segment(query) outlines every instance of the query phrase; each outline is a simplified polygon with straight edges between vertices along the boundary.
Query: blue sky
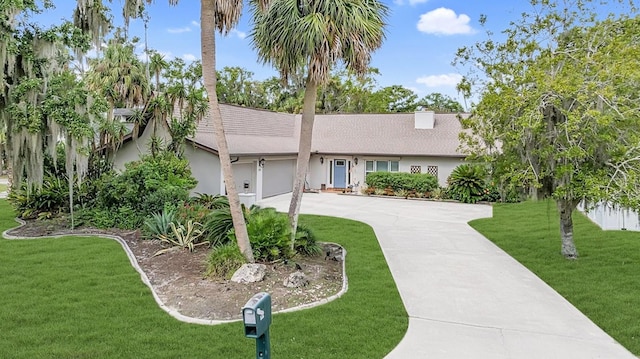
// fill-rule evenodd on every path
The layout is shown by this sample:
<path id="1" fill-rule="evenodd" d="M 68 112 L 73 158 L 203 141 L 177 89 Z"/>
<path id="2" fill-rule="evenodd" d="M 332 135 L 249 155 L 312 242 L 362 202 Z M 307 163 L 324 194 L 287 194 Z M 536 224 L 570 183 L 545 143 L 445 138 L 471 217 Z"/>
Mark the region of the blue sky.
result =
<path id="1" fill-rule="evenodd" d="M 376 78 L 379 86 L 401 85 L 411 89 L 421 97 L 433 92 L 440 92 L 460 100 L 454 86 L 460 78 L 460 70 L 451 65 L 457 49 L 486 39 L 486 29 L 499 33 L 508 26 L 510 21 L 517 20 L 522 12 L 531 11 L 528 0 L 504 0 L 486 1 L 464 0 L 382 0 L 390 9 L 385 41 L 380 49 L 373 54 L 371 66 L 379 69 L 381 74 Z M 169 6 L 167 0 L 157 0 L 148 7 L 149 16 L 148 43 L 150 48 L 157 50 L 170 58 L 181 57 L 188 61 L 200 58 L 200 37 L 199 19 L 200 1 L 183 0 L 176 6 Z M 220 70 L 225 66 L 240 66 L 254 73 L 254 79 L 261 80 L 278 74 L 271 67 L 259 64 L 248 35 L 251 30 L 251 19 L 245 6 L 245 13 L 236 29 L 226 37 L 219 36 L 217 40 L 217 66 Z M 55 21 L 63 17 L 69 18 L 76 1 L 68 0 L 57 0 L 57 9 L 44 15 L 44 22 Z M 129 33 L 144 38 L 144 28 L 142 20 L 132 20 Z M 112 5 L 115 23 L 122 24 L 122 0 L 114 0 Z M 486 15 L 488 19 L 486 28 L 480 28 L 478 21 L 481 15 Z"/>

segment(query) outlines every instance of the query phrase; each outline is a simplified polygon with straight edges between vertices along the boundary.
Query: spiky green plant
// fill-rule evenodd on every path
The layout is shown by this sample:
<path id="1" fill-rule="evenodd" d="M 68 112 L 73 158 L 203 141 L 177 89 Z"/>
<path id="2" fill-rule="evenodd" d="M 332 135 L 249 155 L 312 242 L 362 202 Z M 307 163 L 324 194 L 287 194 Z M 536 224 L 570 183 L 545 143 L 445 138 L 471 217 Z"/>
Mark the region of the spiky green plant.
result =
<path id="1" fill-rule="evenodd" d="M 202 229 L 202 224 L 189 220 L 186 225 L 186 227 L 182 224 L 175 225 L 173 222 L 168 225 L 172 228 L 172 233 L 165 235 L 160 235 L 159 238 L 162 242 L 169 244 L 171 247 L 160 250 L 153 255 L 155 256 L 163 254 L 173 249 L 173 247 L 177 247 L 185 249 L 189 249 L 189 251 L 193 251 L 196 246 L 207 244 L 207 242 L 197 242 L 203 233 Z"/>
<path id="2" fill-rule="evenodd" d="M 448 192 L 452 199 L 467 203 L 475 203 L 483 197 L 485 185 L 486 172 L 484 168 L 478 165 L 468 164 L 464 164 L 455 168 L 452 172 L 448 180 Z"/>
<path id="3" fill-rule="evenodd" d="M 176 214 L 175 209 L 169 209 L 165 208 L 162 212 L 152 214 L 152 216 L 146 219 L 144 223 L 145 229 L 149 234 L 153 238 L 158 238 L 162 235 L 168 235 L 171 230 L 170 224 L 176 221 Z"/>

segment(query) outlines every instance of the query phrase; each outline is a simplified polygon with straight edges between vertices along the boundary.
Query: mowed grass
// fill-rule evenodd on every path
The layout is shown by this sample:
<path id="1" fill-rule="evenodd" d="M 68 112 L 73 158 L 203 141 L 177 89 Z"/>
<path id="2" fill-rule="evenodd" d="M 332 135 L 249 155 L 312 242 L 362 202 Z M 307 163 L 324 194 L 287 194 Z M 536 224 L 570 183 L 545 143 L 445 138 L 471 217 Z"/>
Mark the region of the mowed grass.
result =
<path id="1" fill-rule="evenodd" d="M 120 245 L 113 240 L 93 237 L 66 237 L 58 239 L 19 240 L 0 240 L 0 358 L 250 358 L 255 356 L 255 340 L 244 337 L 242 323 L 208 326 L 182 323 L 171 317 L 157 306 L 148 288 L 143 285 L 137 272 L 133 269 Z M 347 250 L 347 272 L 350 288 L 343 297 L 326 305 L 299 312 L 275 315 L 271 328 L 271 348 L 273 358 L 382 358 L 397 345 L 405 333 L 408 325 L 408 317 L 372 229 L 364 223 L 330 217 L 302 216 L 301 221 L 315 231 L 320 240 L 341 243 Z M 15 226 L 12 210 L 6 201 L 0 199 L 0 231 Z"/>
<path id="2" fill-rule="evenodd" d="M 555 203 L 542 201 L 513 204 L 494 205 L 493 218 L 471 221 L 470 225 L 487 237 L 546 282 L 616 340 L 636 355 L 640 355 L 640 233 L 627 231 L 603 231 L 579 212 L 574 213 L 574 238 L 579 254 L 579 259 L 574 261 L 565 260 L 560 253 L 559 219 Z"/>

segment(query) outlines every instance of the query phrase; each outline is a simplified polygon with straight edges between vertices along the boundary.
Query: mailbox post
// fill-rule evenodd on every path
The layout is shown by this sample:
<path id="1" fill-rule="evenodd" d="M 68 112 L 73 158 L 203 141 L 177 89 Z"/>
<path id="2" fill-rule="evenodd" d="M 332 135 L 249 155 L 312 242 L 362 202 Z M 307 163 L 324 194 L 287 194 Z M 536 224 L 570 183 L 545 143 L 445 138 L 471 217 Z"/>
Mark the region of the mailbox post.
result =
<path id="1" fill-rule="evenodd" d="M 262 292 L 255 295 L 243 306 L 242 313 L 245 335 L 248 338 L 252 338 L 256 339 L 256 358 L 261 359 L 270 359 L 270 348 L 269 327 L 271 323 L 271 297 L 268 293 Z"/>

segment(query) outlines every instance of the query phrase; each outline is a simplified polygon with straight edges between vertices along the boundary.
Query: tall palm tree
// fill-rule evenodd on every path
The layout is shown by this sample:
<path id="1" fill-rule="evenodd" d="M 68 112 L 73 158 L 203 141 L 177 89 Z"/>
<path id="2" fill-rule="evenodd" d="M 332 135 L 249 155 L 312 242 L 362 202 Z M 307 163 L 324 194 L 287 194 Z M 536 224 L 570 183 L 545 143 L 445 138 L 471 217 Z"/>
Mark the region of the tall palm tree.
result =
<path id="1" fill-rule="evenodd" d="M 163 70 L 168 67 L 168 62 L 166 61 L 164 56 L 156 51 L 152 51 L 152 53 L 149 59 L 149 70 L 154 74 L 155 80 L 155 91 L 160 91 L 160 76 Z"/>
<path id="2" fill-rule="evenodd" d="M 254 9 L 255 28 L 252 32 L 252 41 L 262 62 L 274 64 L 285 81 L 301 66 L 306 66 L 307 70 L 296 176 L 289 211 L 292 230 L 292 247 L 297 227 L 298 217 L 311 150 L 311 143 L 318 87 L 329 82 L 331 67 L 338 61 L 343 61 L 346 68 L 360 75 L 366 74 L 372 52 L 381 46 L 384 39 L 384 29 L 388 8 L 378 0 L 273 0 L 267 9 Z"/>

